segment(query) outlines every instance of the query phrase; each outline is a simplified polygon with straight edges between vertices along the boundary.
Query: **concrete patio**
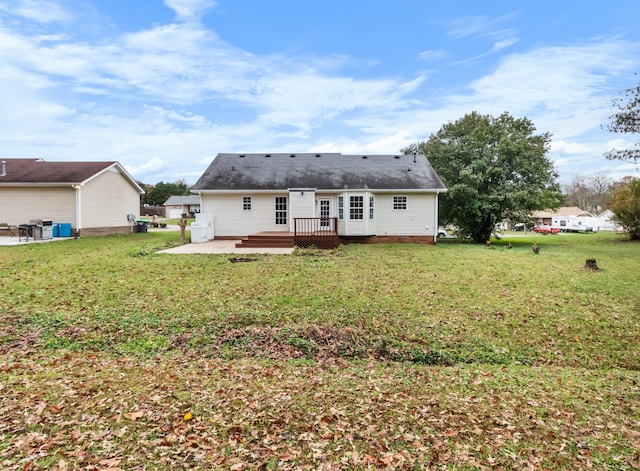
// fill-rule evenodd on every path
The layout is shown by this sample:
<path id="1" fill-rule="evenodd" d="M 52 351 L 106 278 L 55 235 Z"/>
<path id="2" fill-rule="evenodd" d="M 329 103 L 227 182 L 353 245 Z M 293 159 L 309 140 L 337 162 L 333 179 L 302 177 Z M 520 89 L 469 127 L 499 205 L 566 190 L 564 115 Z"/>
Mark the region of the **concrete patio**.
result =
<path id="1" fill-rule="evenodd" d="M 176 254 L 291 254 L 294 249 L 286 247 L 264 248 L 237 248 L 236 244 L 242 240 L 214 240 L 207 242 L 194 244 L 190 243 L 160 251 L 159 253 Z M 0 246 L 9 246 L 30 244 L 37 243 L 47 243 L 70 239 L 57 237 L 45 240 L 34 240 L 30 237 L 27 242 L 24 237 L 20 241 L 18 236 L 9 235 L 0 237 Z M 149 232 L 179 231 L 178 225 L 164 228 L 149 228 Z M 189 241 L 190 234 L 188 229 L 185 236 Z"/>
<path id="2" fill-rule="evenodd" d="M 261 248 L 237 248 L 236 245 L 241 240 L 215 240 L 207 242 L 194 244 L 190 243 L 157 252 L 159 253 L 176 254 L 289 254 L 293 253 L 294 248 L 283 247 Z"/>

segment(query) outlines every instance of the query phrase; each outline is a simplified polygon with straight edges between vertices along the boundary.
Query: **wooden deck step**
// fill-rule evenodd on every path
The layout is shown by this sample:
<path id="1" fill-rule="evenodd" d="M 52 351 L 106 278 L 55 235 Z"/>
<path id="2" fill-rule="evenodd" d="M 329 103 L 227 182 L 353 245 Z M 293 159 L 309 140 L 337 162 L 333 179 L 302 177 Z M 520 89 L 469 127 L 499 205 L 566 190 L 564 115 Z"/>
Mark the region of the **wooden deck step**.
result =
<path id="1" fill-rule="evenodd" d="M 270 248 L 279 247 L 292 248 L 295 246 L 294 237 L 288 233 L 282 235 L 266 234 L 259 234 L 251 235 L 236 244 L 236 248 Z"/>

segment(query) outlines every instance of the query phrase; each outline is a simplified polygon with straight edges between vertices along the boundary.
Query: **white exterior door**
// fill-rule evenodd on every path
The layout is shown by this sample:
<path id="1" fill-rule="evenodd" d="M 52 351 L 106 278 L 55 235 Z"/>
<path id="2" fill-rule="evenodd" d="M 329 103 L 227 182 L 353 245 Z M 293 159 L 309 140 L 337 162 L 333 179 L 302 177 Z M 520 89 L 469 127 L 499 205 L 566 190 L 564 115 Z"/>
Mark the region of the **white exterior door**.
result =
<path id="1" fill-rule="evenodd" d="M 321 198 L 318 200 L 319 206 L 320 228 L 322 230 L 330 230 L 331 226 L 331 222 L 330 218 L 332 214 L 331 202 L 331 198 Z"/>

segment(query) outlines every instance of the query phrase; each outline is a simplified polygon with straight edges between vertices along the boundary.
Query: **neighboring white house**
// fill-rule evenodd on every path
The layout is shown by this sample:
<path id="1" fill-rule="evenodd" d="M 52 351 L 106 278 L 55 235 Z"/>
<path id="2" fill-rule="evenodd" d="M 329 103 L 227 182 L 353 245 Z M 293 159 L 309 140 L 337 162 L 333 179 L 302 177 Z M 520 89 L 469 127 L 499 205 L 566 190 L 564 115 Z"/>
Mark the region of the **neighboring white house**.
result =
<path id="1" fill-rule="evenodd" d="M 611 210 L 606 210 L 597 216 L 599 230 L 606 231 L 610 231 L 621 232 L 625 229 L 613 219 L 615 215 Z"/>
<path id="2" fill-rule="evenodd" d="M 264 231 L 295 232 L 312 218 L 317 224 L 315 231 L 334 230 L 341 239 L 352 237 L 366 238 L 370 241 L 410 241 L 435 244 L 438 226 L 438 195 L 447 190 L 425 156 L 421 155 L 343 155 L 338 153 L 266 154 L 232 154 L 222 153 L 217 155 L 191 190 L 200 196 L 201 212 L 212 215 L 215 238 L 238 238 Z"/>
<path id="3" fill-rule="evenodd" d="M 170 196 L 164 204 L 166 217 L 172 219 L 181 218 L 183 214 L 196 214 L 200 212 L 200 197 L 196 195 L 189 195 L 187 196 Z"/>
<path id="4" fill-rule="evenodd" d="M 0 164 L 0 222 L 15 226 L 35 220 L 47 220 L 71 225 L 74 232 L 81 231 L 83 235 L 106 234 L 130 231 L 127 215 L 139 211 L 140 195 L 145 192 L 118 162 L 48 162 L 41 159 L 1 159 Z"/>
<path id="5" fill-rule="evenodd" d="M 561 207 L 554 211 L 548 210 L 534 212 L 531 217 L 532 221 L 536 226 L 547 225 L 554 225 L 554 219 L 557 221 L 562 218 L 577 217 L 592 217 L 593 215 L 583 210 L 576 206 L 572 207 Z"/>
<path id="6" fill-rule="evenodd" d="M 540 211 L 533 213 L 532 218 L 536 225 L 548 225 L 559 229 L 563 232 L 596 232 L 600 230 L 609 231 L 619 231 L 623 229 L 612 219 L 614 215 L 613 211 L 607 210 L 597 216 L 594 215 L 577 207 L 562 207 L 555 211 Z"/>

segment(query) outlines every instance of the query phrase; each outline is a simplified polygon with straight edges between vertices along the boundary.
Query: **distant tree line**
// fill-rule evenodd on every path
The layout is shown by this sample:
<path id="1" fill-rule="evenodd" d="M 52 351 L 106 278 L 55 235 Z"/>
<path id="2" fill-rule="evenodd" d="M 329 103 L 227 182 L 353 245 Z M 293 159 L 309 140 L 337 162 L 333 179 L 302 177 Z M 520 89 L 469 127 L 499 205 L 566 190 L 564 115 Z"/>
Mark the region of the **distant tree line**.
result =
<path id="1" fill-rule="evenodd" d="M 145 190 L 145 194 L 141 197 L 141 203 L 154 206 L 157 205 L 163 205 L 170 196 L 186 196 L 190 195 L 190 188 L 184 180 L 180 180 L 170 183 L 160 182 L 154 185 L 137 182 Z"/>
<path id="2" fill-rule="evenodd" d="M 563 190 L 565 197 L 564 206 L 576 206 L 583 210 L 596 215 L 610 208 L 611 199 L 614 192 L 624 181 L 615 181 L 608 177 L 599 175 L 587 176 L 575 175 L 570 183 L 563 185 Z"/>

